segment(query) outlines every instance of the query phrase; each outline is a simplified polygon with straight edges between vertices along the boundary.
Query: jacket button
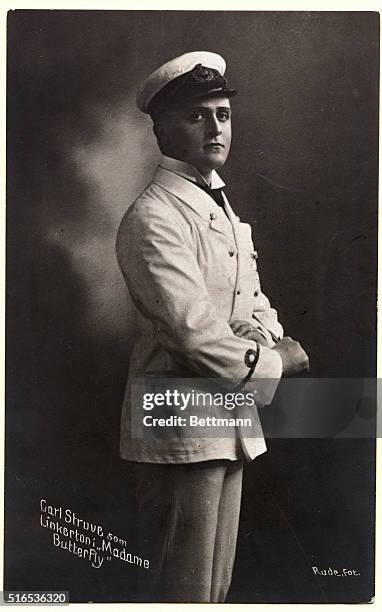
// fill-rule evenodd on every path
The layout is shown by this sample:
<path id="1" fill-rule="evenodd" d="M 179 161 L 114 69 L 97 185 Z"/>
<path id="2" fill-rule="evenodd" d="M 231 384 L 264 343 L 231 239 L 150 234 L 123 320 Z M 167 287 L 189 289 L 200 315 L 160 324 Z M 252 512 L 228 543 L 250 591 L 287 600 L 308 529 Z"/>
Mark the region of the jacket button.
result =
<path id="1" fill-rule="evenodd" d="M 234 250 L 230 250 L 229 253 L 230 257 L 233 257 L 235 253 Z"/>
<path id="2" fill-rule="evenodd" d="M 251 253 L 251 256 L 252 260 L 257 260 L 258 258 L 258 253 L 257 251 L 253 251 L 255 252 Z"/>
<path id="3" fill-rule="evenodd" d="M 210 220 L 212 221 L 217 219 L 217 215 L 214 213 L 210 213 Z"/>
<path id="4" fill-rule="evenodd" d="M 241 291 L 239 290 L 237 290 L 237 295 L 240 295 Z"/>
<path id="5" fill-rule="evenodd" d="M 254 292 L 254 297 L 258 297 L 259 293 L 258 289 L 257 291 L 256 289 Z"/>

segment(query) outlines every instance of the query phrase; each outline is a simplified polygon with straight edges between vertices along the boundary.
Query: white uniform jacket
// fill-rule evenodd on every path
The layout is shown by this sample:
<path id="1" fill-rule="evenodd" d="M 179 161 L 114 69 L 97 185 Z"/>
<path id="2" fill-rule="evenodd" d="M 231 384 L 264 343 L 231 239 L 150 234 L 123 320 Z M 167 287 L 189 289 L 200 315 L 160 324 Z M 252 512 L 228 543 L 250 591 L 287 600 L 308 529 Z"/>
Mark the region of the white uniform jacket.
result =
<path id="1" fill-rule="evenodd" d="M 261 346 L 255 372 L 245 387 L 258 395 L 260 404 L 270 403 L 282 373 L 282 362 L 279 354 L 270 348 L 284 334 L 275 311 L 261 290 L 250 224 L 241 223 L 224 197 L 226 214 L 209 195 L 189 180 L 172 171 L 167 157 L 158 167 L 151 183 L 128 210 L 121 223 L 117 239 L 117 258 L 136 309 L 136 334 L 121 418 L 121 457 L 129 460 L 158 463 L 183 463 L 217 459 L 252 459 L 265 451 L 266 447 L 256 407 L 238 407 L 236 416 L 251 416 L 253 427 L 249 436 L 243 434 L 238 427 L 233 437 L 195 438 L 183 435 L 180 427 L 176 435 L 149 441 L 137 438 L 131 430 L 130 421 L 131 384 L 138 377 L 244 379 L 250 371 L 244 361 L 247 350 L 255 347 L 254 342 L 234 335 L 228 323 L 236 319 L 245 320 L 260 328 L 268 340 L 268 347 Z M 183 163 L 172 160 L 174 167 Z"/>

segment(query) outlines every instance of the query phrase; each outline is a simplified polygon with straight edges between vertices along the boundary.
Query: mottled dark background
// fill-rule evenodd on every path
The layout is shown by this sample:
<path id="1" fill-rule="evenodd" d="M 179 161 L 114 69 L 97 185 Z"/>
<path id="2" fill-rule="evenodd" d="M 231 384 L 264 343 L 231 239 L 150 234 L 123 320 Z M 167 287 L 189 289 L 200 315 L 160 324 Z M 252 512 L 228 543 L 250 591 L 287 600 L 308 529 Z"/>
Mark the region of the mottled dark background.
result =
<path id="1" fill-rule="evenodd" d="M 127 540 L 129 549 L 139 555 L 139 542 L 135 541 L 134 493 L 129 466 L 118 458 L 119 416 L 131 345 L 131 307 L 114 255 L 115 233 L 125 209 L 149 180 L 158 157 L 149 119 L 135 108 L 134 95 L 141 80 L 161 63 L 188 50 L 203 49 L 221 53 L 227 61 L 229 81 L 241 92 L 234 101 L 234 136 L 230 159 L 222 172 L 231 204 L 243 220 L 253 224 L 263 286 L 278 309 L 287 334 L 299 339 L 309 353 L 313 377 L 371 377 L 375 375 L 375 331 L 378 134 L 379 17 L 377 13 L 309 12 L 54 11 L 18 10 L 8 14 L 8 199 L 6 525 L 5 587 L 9 589 L 68 589 L 75 601 L 134 601 L 134 568 L 118 560 L 107 562 L 99 569 L 51 545 L 51 533 L 39 527 L 39 499 L 68 508 Z M 247 467 L 237 559 L 229 600 L 241 602 L 331 602 L 367 601 L 373 593 L 374 447 L 372 440 L 326 439 L 272 440 L 268 452 Z M 314 577 L 311 566 L 357 569 L 361 576 L 350 578 Z"/>

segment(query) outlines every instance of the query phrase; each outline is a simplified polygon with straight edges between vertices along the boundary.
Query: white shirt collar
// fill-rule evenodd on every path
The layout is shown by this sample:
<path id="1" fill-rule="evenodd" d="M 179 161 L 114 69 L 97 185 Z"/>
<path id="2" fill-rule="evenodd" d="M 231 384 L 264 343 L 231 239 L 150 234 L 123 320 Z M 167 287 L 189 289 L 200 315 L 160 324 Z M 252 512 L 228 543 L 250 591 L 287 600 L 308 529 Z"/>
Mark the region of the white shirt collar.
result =
<path id="1" fill-rule="evenodd" d="M 191 181 L 200 185 L 207 185 L 207 183 L 198 170 L 186 162 L 174 159 L 167 156 L 163 155 L 160 164 L 161 167 Z M 211 183 L 210 187 L 213 189 L 219 189 L 224 188 L 225 184 L 215 170 L 212 171 Z"/>

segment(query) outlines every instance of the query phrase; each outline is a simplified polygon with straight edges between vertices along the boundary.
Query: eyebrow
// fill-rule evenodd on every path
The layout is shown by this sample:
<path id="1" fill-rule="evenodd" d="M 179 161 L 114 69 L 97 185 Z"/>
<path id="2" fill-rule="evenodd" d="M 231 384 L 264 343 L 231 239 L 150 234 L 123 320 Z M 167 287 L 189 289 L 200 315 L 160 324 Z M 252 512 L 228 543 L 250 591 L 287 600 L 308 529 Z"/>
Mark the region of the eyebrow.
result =
<path id="1" fill-rule="evenodd" d="M 189 107 L 188 111 L 193 111 L 208 110 L 212 110 L 208 107 L 202 106 L 195 106 Z M 221 110 L 232 111 L 232 108 L 230 107 L 224 106 L 220 106 L 213 110 Z"/>

